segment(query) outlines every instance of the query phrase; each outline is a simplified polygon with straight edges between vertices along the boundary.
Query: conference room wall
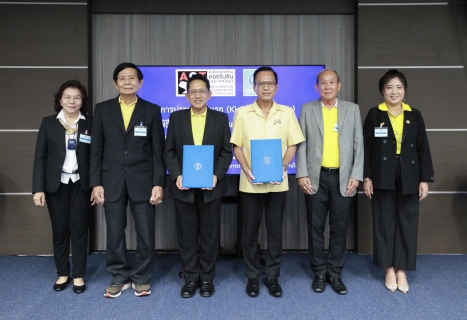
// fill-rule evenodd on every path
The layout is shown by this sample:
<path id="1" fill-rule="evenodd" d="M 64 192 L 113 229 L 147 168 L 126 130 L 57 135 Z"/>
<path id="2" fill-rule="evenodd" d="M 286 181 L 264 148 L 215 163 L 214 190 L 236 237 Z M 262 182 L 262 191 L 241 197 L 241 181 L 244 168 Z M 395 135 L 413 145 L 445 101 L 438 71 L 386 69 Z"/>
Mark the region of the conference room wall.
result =
<path id="1" fill-rule="evenodd" d="M 359 1 L 357 10 L 358 20 L 357 31 L 358 79 L 357 98 L 364 118 L 369 109 L 376 106 L 383 100 L 378 89 L 378 80 L 389 68 L 397 68 L 406 75 L 408 82 L 406 101 L 409 105 L 420 110 L 425 120 L 435 172 L 435 182 L 429 184 L 430 192 L 427 199 L 422 201 L 420 208 L 418 247 L 418 253 L 467 253 L 467 221 L 465 213 L 467 202 L 467 171 L 465 167 L 467 130 L 467 113 L 464 108 L 467 97 L 466 56 L 465 28 L 467 21 L 467 16 L 457 12 L 465 12 L 466 4 L 460 5 L 458 1 L 442 2 L 416 0 L 408 4 L 402 4 L 398 1 L 380 1 L 367 0 Z M 358 253 L 372 253 L 372 222 L 370 201 L 359 194 L 358 227 Z"/>
<path id="2" fill-rule="evenodd" d="M 115 97 L 118 94 L 112 82 L 112 73 L 118 62 L 129 61 L 141 65 L 275 65 L 290 64 L 295 65 L 322 64 L 339 71 L 343 83 L 339 98 L 354 101 L 355 85 L 355 23 L 353 15 L 183 15 L 92 14 L 93 41 L 92 46 L 93 63 L 94 101 L 98 102 Z M 307 248 L 306 216 L 303 196 L 296 184 L 295 176 L 291 176 L 284 222 L 284 235 L 283 242 L 285 250 L 303 250 Z M 156 249 L 178 250 L 173 199 L 166 191 L 163 203 L 156 207 Z M 226 249 L 234 249 L 236 241 L 236 207 L 228 205 L 223 207 L 221 214 L 221 227 L 222 233 L 221 246 Z M 94 250 L 105 250 L 106 237 L 103 210 L 100 206 L 96 211 Z M 132 217 L 128 214 L 127 245 L 129 249 L 135 249 L 136 239 Z M 229 180 L 229 195 L 235 195 L 237 191 L 237 176 L 231 176 Z M 354 250 L 354 225 L 353 220 L 349 227 L 348 248 Z M 261 248 L 265 249 L 266 234 L 264 227 L 260 231 Z"/>
<path id="3" fill-rule="evenodd" d="M 86 1 L 53 0 L 46 2 L 24 2 L 18 1 L 0 2 L 3 26 L 0 30 L 0 77 L 3 81 L 0 90 L 2 115 L 0 122 L 0 255 L 19 254 L 53 254 L 51 226 L 47 208 L 34 206 L 31 193 L 32 183 L 32 170 L 36 137 L 42 118 L 54 114 L 53 103 L 53 95 L 64 81 L 75 78 L 88 87 L 88 9 Z"/>

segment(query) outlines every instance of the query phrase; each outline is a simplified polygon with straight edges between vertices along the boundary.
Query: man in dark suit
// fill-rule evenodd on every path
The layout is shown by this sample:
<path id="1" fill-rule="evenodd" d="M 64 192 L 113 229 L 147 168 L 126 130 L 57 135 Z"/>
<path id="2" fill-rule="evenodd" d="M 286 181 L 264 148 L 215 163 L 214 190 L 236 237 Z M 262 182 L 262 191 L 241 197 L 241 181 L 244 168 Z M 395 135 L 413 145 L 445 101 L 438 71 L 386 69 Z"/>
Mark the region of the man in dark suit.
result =
<path id="1" fill-rule="evenodd" d="M 163 162 L 164 138 L 160 107 L 138 97 L 137 93 L 143 83 L 143 75 L 139 68 L 131 63 L 122 63 L 116 67 L 113 76 L 115 87 L 120 93 L 119 97 L 97 104 L 94 112 L 93 133 L 93 142 L 91 146 L 90 185 L 93 189 L 93 195 L 96 202 L 104 205 L 107 228 L 106 266 L 108 271 L 113 277 L 111 285 L 107 287 L 104 296 L 111 298 L 118 297 L 122 290 L 129 288 L 132 281 L 136 296 L 144 296 L 151 293 L 150 281 L 153 270 L 155 235 L 155 210 L 154 206 L 162 202 L 163 188 L 165 181 L 165 168 Z M 134 219 L 137 236 L 137 245 L 135 259 L 135 266 L 131 266 L 126 254 L 125 231 L 127 219 L 126 209 L 129 202 Z"/>
<path id="2" fill-rule="evenodd" d="M 320 99 L 304 104 L 301 109 L 299 122 L 306 140 L 298 146 L 296 159 L 298 184 L 305 194 L 305 199 L 307 214 L 310 263 L 314 273 L 312 287 L 314 291 L 320 293 L 324 291 L 326 286 L 326 280 L 331 283 L 333 290 L 340 295 L 346 294 L 347 290 L 341 278 L 345 258 L 347 227 L 353 199 L 360 181 L 363 179 L 363 139 L 360 113 L 358 105 L 347 101 L 336 99 L 341 86 L 337 72 L 330 69 L 324 69 L 317 76 L 315 88 L 320 95 Z M 328 257 L 326 262 L 324 246 L 324 232 L 328 213 L 330 230 Z"/>
<path id="3" fill-rule="evenodd" d="M 228 118 L 226 114 L 207 108 L 206 104 L 211 96 L 209 79 L 197 73 L 188 80 L 186 97 L 192 108 L 171 113 L 164 157 L 173 184 L 171 189 L 174 197 L 178 234 L 178 240 L 185 283 L 181 290 L 181 297 L 190 298 L 195 294 L 197 286 L 201 286 L 200 295 L 204 297 L 209 297 L 213 295 L 214 291 L 213 279 L 215 275 L 215 264 L 219 249 L 219 231 L 221 198 L 227 191 L 227 185 L 224 178 L 232 159 Z M 214 171 L 212 188 L 198 189 L 190 189 L 183 186 L 182 168 L 183 160 L 183 145 L 214 145 Z M 200 243 L 200 251 L 198 256 L 198 236 Z"/>

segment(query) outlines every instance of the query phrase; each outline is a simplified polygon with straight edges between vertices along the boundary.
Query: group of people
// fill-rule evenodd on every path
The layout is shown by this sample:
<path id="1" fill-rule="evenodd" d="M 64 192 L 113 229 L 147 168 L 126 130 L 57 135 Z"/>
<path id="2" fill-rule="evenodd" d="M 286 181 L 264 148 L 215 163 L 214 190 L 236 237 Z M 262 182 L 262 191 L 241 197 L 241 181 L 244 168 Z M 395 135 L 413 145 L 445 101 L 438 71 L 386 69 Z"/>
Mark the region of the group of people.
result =
<path id="1" fill-rule="evenodd" d="M 258 248 L 258 234 L 264 209 L 267 240 L 264 282 L 271 296 L 282 297 L 282 289 L 279 283 L 282 255 L 282 229 L 288 185 L 287 168 L 296 154 L 296 178 L 305 198 L 307 216 L 310 263 L 313 272 L 312 289 L 319 293 L 324 291 L 328 282 L 337 294 L 348 293 L 342 277 L 346 249 L 347 227 L 354 196 L 361 181 L 365 195 L 372 200 L 373 221 L 374 265 L 386 269 L 385 286 L 391 291 L 399 290 L 405 294 L 409 289 L 405 271 L 415 269 L 419 204 L 428 194 L 428 182 L 434 181 L 434 172 L 423 119 L 420 112 L 404 102 L 407 83 L 405 76 L 397 70 L 389 70 L 380 80 L 378 88 L 385 101 L 369 111 L 362 127 L 358 104 L 336 99 L 341 86 L 337 72 L 326 68 L 317 75 L 315 87 L 321 98 L 302 105 L 299 121 L 290 107 L 276 103 L 274 97 L 279 87 L 277 73 L 270 67 L 260 67 L 254 73 L 254 89 L 258 97 L 253 103 L 236 110 L 231 134 L 227 114 L 206 107 L 211 95 L 209 79 L 196 73 L 188 80 L 186 95 L 190 108 L 171 113 L 166 140 L 163 131 L 160 107 L 141 98 L 137 94 L 143 83 L 143 73 L 133 63 L 122 63 L 114 69 L 113 80 L 119 97 L 96 104 L 93 117 L 87 115 L 87 96 L 85 87 L 76 80 L 66 81 L 55 95 L 55 115 L 44 118 L 38 133 L 33 172 L 33 199 L 36 205 L 47 205 L 52 224 L 54 255 L 58 278 L 53 286 L 56 291 L 64 290 L 73 278 L 73 292 L 82 293 L 87 289 L 83 279 L 86 268 L 88 222 L 92 204 L 104 205 L 107 230 L 106 267 L 113 278 L 104 293 L 104 297 L 115 298 L 132 286 L 137 297 L 151 294 L 150 280 L 153 270 L 155 231 L 155 206 L 162 203 L 167 168 L 169 172 L 167 188 L 174 198 L 179 249 L 185 282 L 179 295 L 184 298 L 193 297 L 198 289 L 201 296 L 210 298 L 215 292 L 214 280 L 219 249 L 219 234 L 221 198 L 227 191 L 226 174 L 234 154 L 242 169 L 239 190 L 243 211 L 243 251 L 247 281 L 246 292 L 251 298 L 259 295 L 261 270 Z M 251 139 L 282 139 L 283 182 L 256 183 L 251 168 Z M 214 172 L 211 188 L 184 188 L 182 171 L 184 145 L 214 145 Z M 128 202 L 134 218 L 137 241 L 134 265 L 128 261 L 125 239 Z M 327 216 L 330 228 L 329 249 L 326 257 L 324 235 Z M 70 238 L 72 251 L 72 270 L 69 261 Z"/>

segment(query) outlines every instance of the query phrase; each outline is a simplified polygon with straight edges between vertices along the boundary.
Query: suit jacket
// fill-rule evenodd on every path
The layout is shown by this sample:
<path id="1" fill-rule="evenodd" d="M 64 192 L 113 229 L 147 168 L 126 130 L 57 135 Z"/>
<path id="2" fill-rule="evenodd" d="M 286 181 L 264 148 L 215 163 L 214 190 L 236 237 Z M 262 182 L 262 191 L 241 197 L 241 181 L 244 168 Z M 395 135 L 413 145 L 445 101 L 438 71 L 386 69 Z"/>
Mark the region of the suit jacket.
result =
<path id="1" fill-rule="evenodd" d="M 33 172 L 33 180 L 32 193 L 41 192 L 47 192 L 52 193 L 57 191 L 61 181 L 62 170 L 66 154 L 65 130 L 61 123 L 56 119 L 57 115 L 53 115 L 44 118 L 40 127 L 37 138 L 36 145 Z M 88 143 L 80 142 L 79 136 L 87 131 L 90 136 L 91 128 L 92 118 L 86 115 L 86 120 L 80 119 L 78 123 L 78 129 L 76 153 L 80 178 L 79 183 L 84 191 L 89 191 L 89 162 L 90 146 Z"/>
<path id="2" fill-rule="evenodd" d="M 343 197 L 346 191 L 349 179 L 363 180 L 363 163 L 364 155 L 362 129 L 360 113 L 358 105 L 344 100 L 338 100 L 337 104 L 338 114 L 339 164 L 340 192 Z M 296 157 L 297 172 L 296 177 L 298 178 L 307 176 L 310 178 L 314 195 L 318 190 L 323 151 L 323 136 L 324 130 L 322 110 L 322 103 L 319 99 L 302 105 L 299 122 L 306 140 L 298 146 Z M 356 191 L 351 196 L 355 195 Z"/>
<path id="3" fill-rule="evenodd" d="M 121 108 L 117 97 L 97 104 L 94 111 L 94 117 L 92 129 L 93 134 L 91 148 L 90 175 L 90 187 L 103 186 L 106 201 L 114 202 L 120 197 L 125 183 L 130 198 L 134 201 L 149 201 L 151 194 L 152 186 L 165 186 L 165 169 L 163 161 L 164 137 L 160 107 L 139 97 L 129 123 L 127 132 L 125 130 Z M 134 127 L 141 124 L 147 128 L 146 136 L 135 136 Z"/>
<path id="4" fill-rule="evenodd" d="M 395 190 L 396 162 L 396 138 L 387 112 L 375 107 L 370 109 L 365 120 L 363 129 L 365 145 L 365 155 L 364 176 L 372 179 L 373 187 L 382 189 Z M 412 111 L 404 111 L 404 123 L 400 157 L 402 188 L 403 194 L 409 194 L 418 193 L 419 182 L 434 182 L 434 171 L 424 122 L 420 111 L 412 108 Z M 374 137 L 374 131 L 375 127 L 379 127 L 383 121 L 388 130 L 388 137 Z"/>
<path id="5" fill-rule="evenodd" d="M 204 200 L 207 203 L 219 198 L 226 194 L 227 190 L 227 184 L 224 178 L 232 159 L 232 154 L 230 142 L 230 130 L 227 114 L 217 111 L 208 108 L 202 144 L 205 145 L 214 145 L 214 175 L 216 175 L 218 180 L 216 187 L 211 190 L 203 190 Z M 194 145 L 191 121 L 190 109 L 175 111 L 171 114 L 169 124 L 164 156 L 165 163 L 169 171 L 170 177 L 173 182 L 172 189 L 172 193 L 175 198 L 183 201 L 193 203 L 194 201 L 194 189 L 184 190 L 179 190 L 175 184 L 177 177 L 182 174 L 183 152 L 183 145 Z"/>

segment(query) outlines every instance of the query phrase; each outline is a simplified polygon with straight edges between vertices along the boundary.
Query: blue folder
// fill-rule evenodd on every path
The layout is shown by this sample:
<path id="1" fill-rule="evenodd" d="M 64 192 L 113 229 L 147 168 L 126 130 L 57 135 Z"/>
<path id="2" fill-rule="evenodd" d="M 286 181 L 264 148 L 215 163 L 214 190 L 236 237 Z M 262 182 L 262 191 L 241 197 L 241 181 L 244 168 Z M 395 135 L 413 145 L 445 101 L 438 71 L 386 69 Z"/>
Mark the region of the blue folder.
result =
<path id="1" fill-rule="evenodd" d="M 182 183 L 183 187 L 190 188 L 212 188 L 213 182 L 214 158 L 214 145 L 183 145 Z"/>
<path id="2" fill-rule="evenodd" d="M 262 139 L 260 140 L 251 140 L 251 167 L 252 173 L 255 178 L 254 182 L 268 183 L 271 182 L 282 182 L 283 167 L 282 166 L 282 152 L 281 139 Z"/>

